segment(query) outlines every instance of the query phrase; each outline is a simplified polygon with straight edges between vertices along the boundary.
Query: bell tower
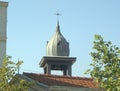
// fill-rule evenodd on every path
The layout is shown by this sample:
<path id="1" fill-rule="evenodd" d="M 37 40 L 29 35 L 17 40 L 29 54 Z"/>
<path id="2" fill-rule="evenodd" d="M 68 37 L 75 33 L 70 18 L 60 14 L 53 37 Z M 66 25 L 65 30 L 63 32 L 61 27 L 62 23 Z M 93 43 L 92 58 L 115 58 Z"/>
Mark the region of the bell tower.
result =
<path id="1" fill-rule="evenodd" d="M 55 33 L 51 39 L 47 42 L 46 51 L 46 56 L 43 56 L 43 57 L 40 62 L 39 64 L 41 68 L 42 66 L 44 70 L 44 74 L 51 74 L 51 70 L 59 70 L 63 72 L 63 75 L 67 75 L 71 76 L 72 74 L 72 64 L 76 61 L 76 57 L 69 57 L 70 50 L 69 47 L 69 41 L 68 43 L 62 34 L 60 30 L 59 20 L 57 20 L 57 24 Z M 59 14 L 58 12 L 57 15 Z"/>
<path id="2" fill-rule="evenodd" d="M 2 66 L 2 62 L 4 57 L 5 57 L 6 53 L 6 42 L 7 36 L 6 32 L 7 28 L 7 12 L 8 2 L 6 2 L 0 1 L 0 68 Z"/>

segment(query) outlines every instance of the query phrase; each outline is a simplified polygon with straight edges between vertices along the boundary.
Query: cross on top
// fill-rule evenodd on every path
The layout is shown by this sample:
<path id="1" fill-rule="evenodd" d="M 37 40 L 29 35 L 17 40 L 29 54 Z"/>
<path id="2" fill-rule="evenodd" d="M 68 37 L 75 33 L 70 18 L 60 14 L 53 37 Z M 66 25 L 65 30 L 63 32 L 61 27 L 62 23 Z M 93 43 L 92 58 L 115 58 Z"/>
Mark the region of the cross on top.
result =
<path id="1" fill-rule="evenodd" d="M 59 20 L 59 16 L 62 15 L 58 12 L 60 11 L 58 9 L 57 12 L 55 15 L 57 16 L 57 20 Z"/>

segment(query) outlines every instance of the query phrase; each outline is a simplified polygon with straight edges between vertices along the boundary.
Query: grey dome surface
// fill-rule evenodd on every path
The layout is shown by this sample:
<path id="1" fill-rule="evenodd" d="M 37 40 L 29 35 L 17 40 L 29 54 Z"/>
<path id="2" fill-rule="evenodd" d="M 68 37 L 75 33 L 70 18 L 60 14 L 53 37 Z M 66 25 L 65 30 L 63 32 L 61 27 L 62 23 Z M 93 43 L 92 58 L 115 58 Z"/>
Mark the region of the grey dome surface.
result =
<path id="1" fill-rule="evenodd" d="M 47 56 L 69 56 L 69 44 L 63 36 L 60 31 L 59 21 L 57 21 L 56 31 L 52 38 L 51 37 L 50 41 L 47 42 L 46 53 Z"/>

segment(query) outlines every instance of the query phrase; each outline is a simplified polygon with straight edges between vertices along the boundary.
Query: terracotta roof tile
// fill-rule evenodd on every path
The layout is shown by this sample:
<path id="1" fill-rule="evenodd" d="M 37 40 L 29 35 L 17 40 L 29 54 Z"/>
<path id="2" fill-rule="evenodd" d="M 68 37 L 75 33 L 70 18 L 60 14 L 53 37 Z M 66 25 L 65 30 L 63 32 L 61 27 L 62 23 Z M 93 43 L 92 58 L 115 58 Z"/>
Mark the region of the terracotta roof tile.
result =
<path id="1" fill-rule="evenodd" d="M 53 75 L 43 74 L 29 73 L 25 73 L 25 72 L 22 74 L 28 77 L 41 83 L 45 84 L 49 86 L 69 86 L 76 87 L 91 88 L 98 88 L 97 83 L 93 81 L 94 80 L 90 78 L 78 77 L 63 76 Z"/>

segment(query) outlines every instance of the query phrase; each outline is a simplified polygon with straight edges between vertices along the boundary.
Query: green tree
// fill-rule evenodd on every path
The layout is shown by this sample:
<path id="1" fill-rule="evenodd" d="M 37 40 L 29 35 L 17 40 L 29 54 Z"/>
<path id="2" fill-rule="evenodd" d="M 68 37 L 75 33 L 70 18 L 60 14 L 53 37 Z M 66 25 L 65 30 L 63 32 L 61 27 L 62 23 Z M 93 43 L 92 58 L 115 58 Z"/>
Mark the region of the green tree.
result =
<path id="1" fill-rule="evenodd" d="M 120 49 L 114 45 L 109 41 L 104 41 L 102 36 L 98 35 L 95 35 L 95 39 L 93 48 L 93 52 L 90 53 L 91 57 L 92 55 L 92 60 L 93 60 L 91 64 L 89 65 L 92 66 L 92 69 L 88 69 L 86 72 L 86 73 L 91 75 L 93 79 L 99 83 L 99 87 L 108 91 L 120 91 Z"/>
<path id="2" fill-rule="evenodd" d="M 19 75 L 16 75 L 16 71 L 19 65 L 20 65 L 24 62 L 20 61 L 16 63 L 15 63 L 9 60 L 12 58 L 10 56 L 6 56 L 6 57 L 3 61 L 3 65 L 0 69 L 0 91 L 26 91 L 30 85 L 31 83 L 25 80 L 20 78 Z"/>

